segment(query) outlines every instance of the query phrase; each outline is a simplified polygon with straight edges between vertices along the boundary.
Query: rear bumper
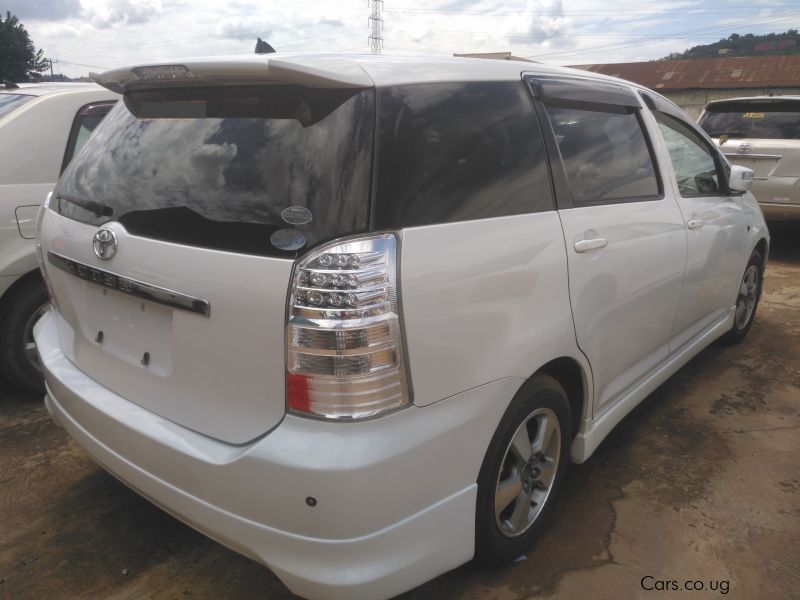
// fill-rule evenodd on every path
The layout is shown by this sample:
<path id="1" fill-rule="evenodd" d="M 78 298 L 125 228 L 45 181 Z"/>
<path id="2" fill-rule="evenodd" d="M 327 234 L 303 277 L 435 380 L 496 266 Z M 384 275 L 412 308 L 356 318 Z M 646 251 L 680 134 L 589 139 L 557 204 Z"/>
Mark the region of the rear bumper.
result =
<path id="1" fill-rule="evenodd" d="M 46 404 L 54 419 L 106 469 L 142 495 L 191 526 L 231 548 L 264 563 L 295 593 L 308 598 L 383 598 L 396 595 L 471 559 L 474 549 L 475 482 L 486 447 L 508 401 L 520 383 L 517 379 L 501 380 L 423 408 L 410 408 L 388 417 L 362 423 L 334 424 L 287 416 L 273 432 L 246 446 L 233 446 L 185 429 L 125 400 L 81 373 L 60 351 L 55 323 L 59 316 L 52 311 L 37 324 L 35 335 L 45 371 L 48 390 Z M 305 504 L 308 495 L 318 499 L 315 508 Z"/>
<path id="2" fill-rule="evenodd" d="M 757 179 L 752 184 L 751 191 L 759 203 L 766 220 L 789 220 L 800 219 L 800 178 L 796 177 L 771 175 L 767 178 Z"/>

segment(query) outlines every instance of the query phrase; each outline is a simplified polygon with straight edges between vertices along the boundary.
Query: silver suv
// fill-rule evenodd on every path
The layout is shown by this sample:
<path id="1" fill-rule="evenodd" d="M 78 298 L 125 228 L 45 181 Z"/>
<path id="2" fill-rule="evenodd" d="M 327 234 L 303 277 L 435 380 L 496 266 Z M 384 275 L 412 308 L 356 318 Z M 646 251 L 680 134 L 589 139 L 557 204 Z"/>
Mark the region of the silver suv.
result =
<path id="1" fill-rule="evenodd" d="M 767 220 L 800 220 L 800 96 L 777 96 L 727 99 L 713 102 L 707 105 L 699 123 L 718 144 L 731 163 L 750 168 L 755 172 L 752 190 Z"/>

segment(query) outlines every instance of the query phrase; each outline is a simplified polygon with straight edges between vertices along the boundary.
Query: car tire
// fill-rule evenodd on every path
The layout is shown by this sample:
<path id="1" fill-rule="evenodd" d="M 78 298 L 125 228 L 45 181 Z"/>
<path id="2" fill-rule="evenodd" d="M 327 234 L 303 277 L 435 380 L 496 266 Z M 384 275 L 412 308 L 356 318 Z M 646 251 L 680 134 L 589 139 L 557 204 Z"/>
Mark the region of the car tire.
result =
<path id="1" fill-rule="evenodd" d="M 44 393 L 44 380 L 35 350 L 35 346 L 31 347 L 33 325 L 47 308 L 49 301 L 46 289 L 40 278 L 30 277 L 10 290 L 0 306 L 0 370 L 7 379 L 24 391 L 36 394 Z"/>
<path id="2" fill-rule="evenodd" d="M 761 254 L 756 249 L 751 255 L 744 272 L 737 295 L 734 322 L 731 329 L 720 338 L 720 342 L 727 345 L 737 344 L 745 338 L 753 323 L 763 287 L 763 274 L 764 266 Z"/>
<path id="3" fill-rule="evenodd" d="M 552 377 L 542 374 L 533 377 L 523 385 L 506 411 L 490 443 L 479 474 L 476 510 L 476 537 L 475 560 L 479 564 L 495 566 L 509 563 L 528 550 L 547 525 L 570 458 L 569 451 L 572 438 L 570 405 L 564 388 Z"/>

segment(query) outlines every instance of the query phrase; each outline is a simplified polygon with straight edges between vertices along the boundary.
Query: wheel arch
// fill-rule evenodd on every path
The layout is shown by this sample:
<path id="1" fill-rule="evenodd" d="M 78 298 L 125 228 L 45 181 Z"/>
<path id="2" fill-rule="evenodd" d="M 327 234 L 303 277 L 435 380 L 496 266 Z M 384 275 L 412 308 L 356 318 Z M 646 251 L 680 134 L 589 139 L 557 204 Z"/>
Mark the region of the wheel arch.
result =
<path id="1" fill-rule="evenodd" d="M 759 252 L 762 258 L 763 263 L 762 267 L 766 267 L 767 259 L 768 259 L 769 243 L 765 237 L 761 237 L 755 245 L 754 250 Z"/>
<path id="2" fill-rule="evenodd" d="M 37 280 L 44 286 L 44 282 L 41 273 L 38 268 L 26 273 L 18 277 L 0 296 L 0 314 L 2 313 L 6 305 L 14 295 L 17 290 L 26 285 L 31 281 Z"/>
<path id="3" fill-rule="evenodd" d="M 589 416 L 589 396 L 590 382 L 587 371 L 582 364 L 572 357 L 563 356 L 554 359 L 540 367 L 529 379 L 541 373 L 549 375 L 558 381 L 565 391 L 570 405 L 572 433 L 573 440 L 580 430 L 581 422 Z"/>

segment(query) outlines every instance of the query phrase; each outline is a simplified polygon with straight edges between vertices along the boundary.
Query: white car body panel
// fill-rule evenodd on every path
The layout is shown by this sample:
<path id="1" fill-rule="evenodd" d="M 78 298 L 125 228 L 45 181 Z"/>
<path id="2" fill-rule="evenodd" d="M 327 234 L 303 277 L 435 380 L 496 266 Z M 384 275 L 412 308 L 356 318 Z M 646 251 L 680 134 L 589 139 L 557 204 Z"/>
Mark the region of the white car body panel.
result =
<path id="1" fill-rule="evenodd" d="M 281 53 L 268 55 L 242 55 L 178 59 L 144 65 L 133 65 L 116 68 L 92 76 L 97 83 L 118 92 L 128 89 L 163 86 L 175 87 L 186 86 L 219 85 L 238 83 L 287 83 L 319 87 L 377 87 L 421 83 L 516 80 L 524 73 L 532 70 L 530 62 L 500 61 L 489 59 L 469 59 L 446 57 L 347 55 Z M 160 65 L 181 65 L 189 69 L 193 76 L 187 79 L 169 78 L 158 81 L 141 81 L 131 69 Z M 615 82 L 620 80 L 600 74 L 574 69 L 537 64 L 535 70 L 539 74 L 574 75 L 589 79 Z"/>
<path id="2" fill-rule="evenodd" d="M 734 309 L 732 308 L 722 318 L 679 349 L 672 352 L 666 361 L 660 363 L 643 377 L 635 386 L 616 399 L 613 405 L 594 420 L 586 425 L 573 441 L 572 458 L 574 462 L 581 463 L 588 459 L 614 427 L 634 408 L 652 393 L 663 383 L 694 356 L 730 329 L 734 318 Z"/>
<path id="3" fill-rule="evenodd" d="M 736 290 L 750 254 L 759 242 L 768 247 L 768 233 L 752 194 L 685 204 L 682 212 L 665 148 L 643 107 L 664 187 L 664 199 L 547 211 L 529 214 L 399 229 L 399 297 L 413 405 L 378 418 L 356 422 L 315 420 L 285 413 L 285 336 L 287 292 L 294 261 L 197 248 L 129 235 L 118 222 L 105 225 L 117 234 L 120 252 L 111 261 L 100 261 L 91 247 L 96 228 L 45 210 L 39 234 L 44 254 L 53 251 L 83 264 L 210 301 L 210 318 L 127 297 L 47 264 L 46 271 L 56 293 L 57 307 L 39 322 L 35 333 L 48 385 L 47 405 L 56 420 L 107 469 L 143 495 L 207 535 L 269 566 L 293 592 L 309 598 L 388 598 L 469 560 L 474 552 L 477 481 L 486 450 L 512 398 L 532 375 L 556 359 L 578 366 L 584 397 L 576 399 L 578 431 L 571 448 L 572 461 L 583 462 L 628 412 L 701 349 L 731 328 Z M 96 77 L 110 89 L 251 82 L 289 82 L 320 87 L 380 86 L 430 82 L 519 80 L 523 71 L 620 82 L 565 69 L 469 59 L 280 56 L 170 61 L 190 68 L 195 78 L 185 81 L 141 82 L 129 66 Z M 686 220 L 707 217 L 709 228 L 692 239 Z M 600 238 L 604 245 L 578 253 L 574 244 Z M 96 341 L 101 328 L 110 328 L 114 344 Z M 154 352 L 147 368 L 138 361 L 143 351 Z"/>
<path id="4" fill-rule="evenodd" d="M 117 100 L 119 96 L 94 84 L 73 84 L 74 88 L 57 88 L 48 94 L 42 94 L 0 119 L 0 133 L 5 140 L 13 140 L 17 142 L 0 144 L 0 185 L 23 184 L 48 184 L 51 189 L 58 177 L 63 159 L 68 136 L 78 110 L 85 105 L 96 102 Z M 23 87 L 7 92 L 27 94 L 33 89 Z M 42 195 L 35 204 L 40 204 L 45 199 Z M 26 198 L 24 203 L 18 205 L 30 204 L 30 198 Z"/>
<path id="5" fill-rule="evenodd" d="M 292 591 L 306 598 L 389 598 L 472 558 L 474 538 L 475 479 L 487 444 L 505 409 L 504 399 L 514 395 L 522 381 L 511 377 L 485 385 L 425 408 L 411 408 L 384 418 L 358 423 L 325 423 L 289 416 L 269 435 L 246 446 L 227 445 L 180 427 L 114 394 L 74 368 L 58 347 L 58 314 L 52 311 L 37 324 L 37 336 L 51 385 L 46 405 L 56 419 L 97 461 L 144 496 L 211 537 L 268 565 Z M 312 509 L 304 500 L 310 495 L 319 501 Z"/>
<path id="6" fill-rule="evenodd" d="M 602 412 L 642 376 L 667 358 L 669 341 L 680 296 L 686 253 L 685 229 L 674 199 L 669 196 L 662 200 L 579 207 L 559 211 L 567 247 L 570 294 L 578 343 L 592 366 L 594 385 L 594 415 Z M 579 241 L 593 239 L 607 240 L 607 246 L 578 253 L 574 246 Z"/>
<path id="7" fill-rule="evenodd" d="M 742 271 L 742 256 L 746 251 L 746 237 L 740 233 L 745 227 L 738 198 L 713 196 L 712 197 L 678 198 L 678 204 L 687 222 L 700 219 L 704 224 L 688 231 L 687 260 L 680 305 L 673 330 L 672 350 L 676 350 L 692 339 L 727 312 L 735 304 L 739 285 L 738 277 Z"/>
<path id="8" fill-rule="evenodd" d="M 20 208 L 28 208 L 36 211 L 53 186 L 52 182 L 41 184 L 26 184 L 0 185 L 0 275 L 16 278 L 38 268 L 33 239 L 21 235 L 18 213 Z"/>
<path id="9" fill-rule="evenodd" d="M 735 304 L 743 262 L 748 260 L 753 244 L 749 244 L 747 224 L 757 224 L 761 219 L 744 216 L 743 205 L 748 202 L 755 204 L 751 194 L 739 197 L 720 195 L 681 197 L 677 183 L 675 172 L 664 140 L 652 115 L 646 113 L 645 120 L 663 173 L 666 191 L 676 202 L 685 224 L 686 238 L 686 263 L 680 302 L 671 333 L 670 350 L 674 353 L 719 320 Z"/>
<path id="10" fill-rule="evenodd" d="M 129 235 L 118 222 L 110 225 L 119 239 L 120 249 L 111 266 L 100 260 L 93 251 L 92 238 L 98 228 L 69 219 L 47 209 L 42 225 L 42 235 L 52 241 L 46 249 L 95 268 L 108 269 L 134 279 L 209 301 L 211 317 L 145 302 L 82 280 L 47 263 L 47 273 L 53 285 L 66 291 L 59 299 L 62 335 L 61 343 L 67 358 L 85 373 L 144 408 L 207 435 L 236 444 L 244 443 L 274 428 L 285 413 L 284 358 L 284 321 L 286 293 L 292 267 L 291 260 L 242 255 L 180 245 Z M 264 315 L 259 319 L 239 319 L 241 314 Z M 105 331 L 102 345 L 95 340 L 98 331 Z M 140 362 L 147 351 L 151 360 L 146 367 Z M 220 403 L 230 407 L 220 415 Z M 225 377 L 219 377 L 223 364 Z"/>
<path id="11" fill-rule="evenodd" d="M 403 310 L 415 404 L 424 406 L 493 380 L 501 373 L 525 379 L 531 375 L 530 364 L 543 365 L 554 357 L 565 356 L 582 363 L 585 371 L 589 370 L 572 334 L 572 319 L 569 305 L 565 250 L 562 237 L 552 235 L 560 229 L 558 213 L 552 212 L 406 229 L 403 233 L 401 269 Z M 475 347 L 475 339 L 481 339 L 494 352 L 483 352 Z"/>
<path id="12" fill-rule="evenodd" d="M 34 98 L 0 119 L 0 277 L 9 279 L 9 286 L 19 277 L 38 268 L 33 240 L 21 235 L 17 212 L 18 207 L 39 207 L 52 189 L 60 172 L 70 130 L 76 115 L 80 108 L 93 102 L 116 100 L 119 96 L 94 84 L 50 84 L 29 86 L 22 83 L 19 88 L 0 91 L 6 93 L 30 95 Z M 0 285 L 0 295 L 4 291 Z"/>

